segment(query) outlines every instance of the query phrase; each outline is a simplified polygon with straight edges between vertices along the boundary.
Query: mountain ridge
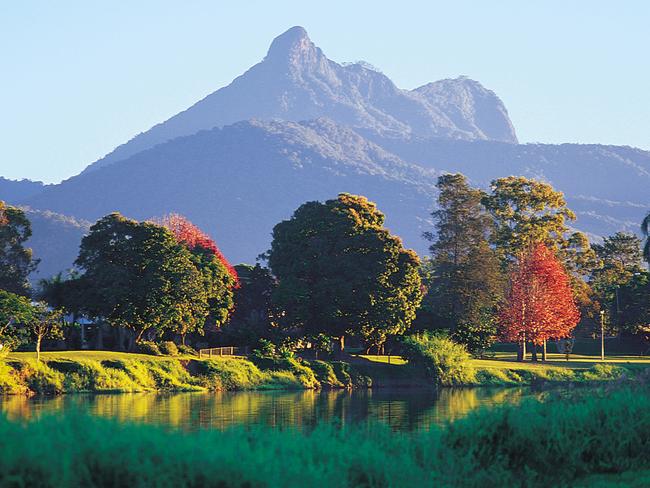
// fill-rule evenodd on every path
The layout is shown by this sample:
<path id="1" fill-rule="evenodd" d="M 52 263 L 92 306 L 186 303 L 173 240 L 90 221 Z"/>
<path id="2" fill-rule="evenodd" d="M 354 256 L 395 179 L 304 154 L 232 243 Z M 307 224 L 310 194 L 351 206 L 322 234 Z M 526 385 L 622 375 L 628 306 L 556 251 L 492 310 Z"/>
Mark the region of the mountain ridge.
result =
<path id="1" fill-rule="evenodd" d="M 190 107 L 136 136 L 84 170 L 90 171 L 132 155 L 145 149 L 178 137 L 252 118 L 267 120 L 277 119 L 297 121 L 328 117 L 338 124 L 356 128 L 363 128 L 405 136 L 409 134 L 471 139 L 495 136 L 506 142 L 517 143 L 516 135 L 503 104 L 494 93 L 465 78 L 459 78 L 448 97 L 455 98 L 462 97 L 465 105 L 464 110 L 451 110 L 455 102 L 446 99 L 441 84 L 435 94 L 400 89 L 384 74 L 359 63 L 343 65 L 330 60 L 309 38 L 304 28 L 296 26 L 274 39 L 264 59 L 233 80 L 230 84 L 211 93 Z M 498 122 L 496 131 L 480 124 Z M 472 110 L 472 104 L 481 100 L 479 110 Z M 487 116 L 490 103 L 494 106 L 492 116 Z"/>

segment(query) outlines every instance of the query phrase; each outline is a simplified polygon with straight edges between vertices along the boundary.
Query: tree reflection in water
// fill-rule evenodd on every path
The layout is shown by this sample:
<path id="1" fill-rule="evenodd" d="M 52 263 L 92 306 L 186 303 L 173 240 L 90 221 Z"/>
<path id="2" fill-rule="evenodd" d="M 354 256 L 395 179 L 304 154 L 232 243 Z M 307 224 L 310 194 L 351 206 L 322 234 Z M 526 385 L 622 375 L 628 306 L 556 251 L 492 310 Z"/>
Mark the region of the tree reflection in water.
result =
<path id="1" fill-rule="evenodd" d="M 96 415 L 116 418 L 120 420 L 159 424 L 193 431 L 200 428 L 223 429 L 234 425 L 265 424 L 272 426 L 308 428 L 324 420 L 342 425 L 384 423 L 393 429 L 406 431 L 424 429 L 433 424 L 439 424 L 456 419 L 479 407 L 518 402 L 524 397 L 539 395 L 528 388 L 444 388 L 439 390 L 427 389 L 398 389 L 311 391 L 256 391 L 248 392 L 190 393 L 76 394 L 53 397 L 38 397 L 8 396 L 0 398 L 0 408 L 10 419 L 30 419 L 44 412 L 67 412 L 83 411 Z"/>

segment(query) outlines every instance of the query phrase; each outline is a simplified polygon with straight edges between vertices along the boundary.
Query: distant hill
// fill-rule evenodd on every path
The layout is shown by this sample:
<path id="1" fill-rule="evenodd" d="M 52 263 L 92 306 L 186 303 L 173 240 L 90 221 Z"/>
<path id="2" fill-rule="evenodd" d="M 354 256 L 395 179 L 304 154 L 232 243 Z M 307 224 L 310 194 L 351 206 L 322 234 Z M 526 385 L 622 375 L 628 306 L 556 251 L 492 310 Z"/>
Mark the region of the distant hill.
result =
<path id="1" fill-rule="evenodd" d="M 422 253 L 426 247 L 420 236 L 429 226 L 429 213 L 434 201 L 434 189 L 437 173 L 405 162 L 350 130 L 323 119 L 304 123 L 250 121 L 182 137 L 139 153 L 126 160 L 69 179 L 28 200 L 32 208 L 44 208 L 92 221 L 112 211 L 119 211 L 132 218 L 145 219 L 171 212 L 181 212 L 213 236 L 228 258 L 235 262 L 251 262 L 269 247 L 272 228 L 305 201 L 331 198 L 342 192 L 365 194 L 387 214 L 387 225 Z"/>
<path id="2" fill-rule="evenodd" d="M 515 143 L 517 139 L 505 107 L 498 97 L 475 81 L 462 77 L 455 80 L 443 80 L 411 91 L 399 89 L 387 76 L 369 67 L 366 63 L 340 64 L 330 60 L 316 47 L 302 27 L 293 27 L 273 41 L 265 58 L 236 79 L 229 85 L 214 92 L 181 113 L 137 136 L 88 168 L 88 171 L 128 157 L 150 147 L 177 137 L 254 118 L 266 120 L 275 119 L 298 121 L 326 117 L 341 125 L 406 136 L 440 136 L 462 139 L 491 139 Z"/>
<path id="3" fill-rule="evenodd" d="M 11 203 L 25 200 L 38 193 L 46 186 L 40 181 L 33 181 L 25 179 L 21 180 L 11 180 L 0 176 L 0 200 Z"/>
<path id="4" fill-rule="evenodd" d="M 421 166 L 445 172 L 461 172 L 470 177 L 474 184 L 487 188 L 491 180 L 506 175 L 521 175 L 546 181 L 565 193 L 570 207 L 578 214 L 577 227 L 593 235 L 600 236 L 610 235 L 620 230 L 638 232 L 641 220 L 650 208 L 650 152 L 630 147 L 592 144 L 527 144 L 523 145 L 507 144 L 491 141 L 463 141 L 434 138 L 387 138 L 368 132 L 366 136 L 379 145 L 408 161 L 416 161 Z"/>
<path id="5" fill-rule="evenodd" d="M 82 238 L 88 231 L 90 226 L 89 222 L 69 217 L 49 211 L 34 210 L 28 207 L 23 207 L 32 225 L 32 236 L 26 245 L 33 249 L 33 257 L 40 260 L 38 267 L 28 278 L 34 283 L 43 278 L 47 278 L 61 271 L 65 272 L 72 268 L 74 261 L 78 255 L 79 247 Z"/>

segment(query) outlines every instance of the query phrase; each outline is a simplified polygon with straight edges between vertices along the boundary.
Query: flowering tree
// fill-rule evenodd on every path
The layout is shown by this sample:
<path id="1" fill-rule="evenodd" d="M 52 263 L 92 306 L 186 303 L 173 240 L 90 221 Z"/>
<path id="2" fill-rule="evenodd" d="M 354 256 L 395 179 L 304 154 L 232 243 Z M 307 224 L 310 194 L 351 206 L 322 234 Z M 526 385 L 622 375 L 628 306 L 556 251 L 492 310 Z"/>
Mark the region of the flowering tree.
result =
<path id="1" fill-rule="evenodd" d="M 579 321 L 580 315 L 573 298 L 570 279 L 567 273 L 553 252 L 543 244 L 539 243 L 534 245 L 520 257 L 510 276 L 510 287 L 499 315 L 500 333 L 503 340 L 515 341 L 520 344 L 519 360 L 525 356 L 525 343 L 530 340 L 535 346 L 545 344 L 546 339 L 568 337 Z M 533 350 L 533 360 L 536 360 L 536 346 Z"/>
<path id="2" fill-rule="evenodd" d="M 209 311 L 208 323 L 214 327 L 220 327 L 227 321 L 234 309 L 234 289 L 239 288 L 239 279 L 236 271 L 221 252 L 215 242 L 206 234 L 186 218 L 177 214 L 169 214 L 158 222 L 172 232 L 178 242 L 186 246 L 192 254 L 194 263 L 203 276 L 203 282 L 208 299 Z M 202 324 L 194 323 L 190 320 L 183 320 L 178 326 L 176 331 L 181 337 L 184 345 L 186 332 L 194 331 L 201 332 Z"/>
<path id="3" fill-rule="evenodd" d="M 211 238 L 184 216 L 177 214 L 168 214 L 158 222 L 172 232 L 178 241 L 183 243 L 191 250 L 201 249 L 208 252 L 216 257 L 219 262 L 223 265 L 234 281 L 238 286 L 239 282 L 237 273 L 235 269 L 224 256 L 212 238 Z"/>

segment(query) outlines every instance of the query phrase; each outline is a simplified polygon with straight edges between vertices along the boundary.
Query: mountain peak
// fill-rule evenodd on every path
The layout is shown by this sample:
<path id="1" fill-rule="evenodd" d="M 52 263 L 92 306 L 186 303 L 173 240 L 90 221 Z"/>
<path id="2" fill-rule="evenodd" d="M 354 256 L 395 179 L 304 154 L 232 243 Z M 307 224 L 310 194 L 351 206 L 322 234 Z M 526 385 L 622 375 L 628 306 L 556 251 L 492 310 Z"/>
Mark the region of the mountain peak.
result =
<path id="1" fill-rule="evenodd" d="M 289 29 L 274 39 L 271 44 L 266 57 L 267 60 L 279 59 L 283 60 L 292 59 L 303 57 L 310 57 L 320 51 L 314 44 L 309 37 L 306 30 L 300 26 L 294 26 Z"/>

